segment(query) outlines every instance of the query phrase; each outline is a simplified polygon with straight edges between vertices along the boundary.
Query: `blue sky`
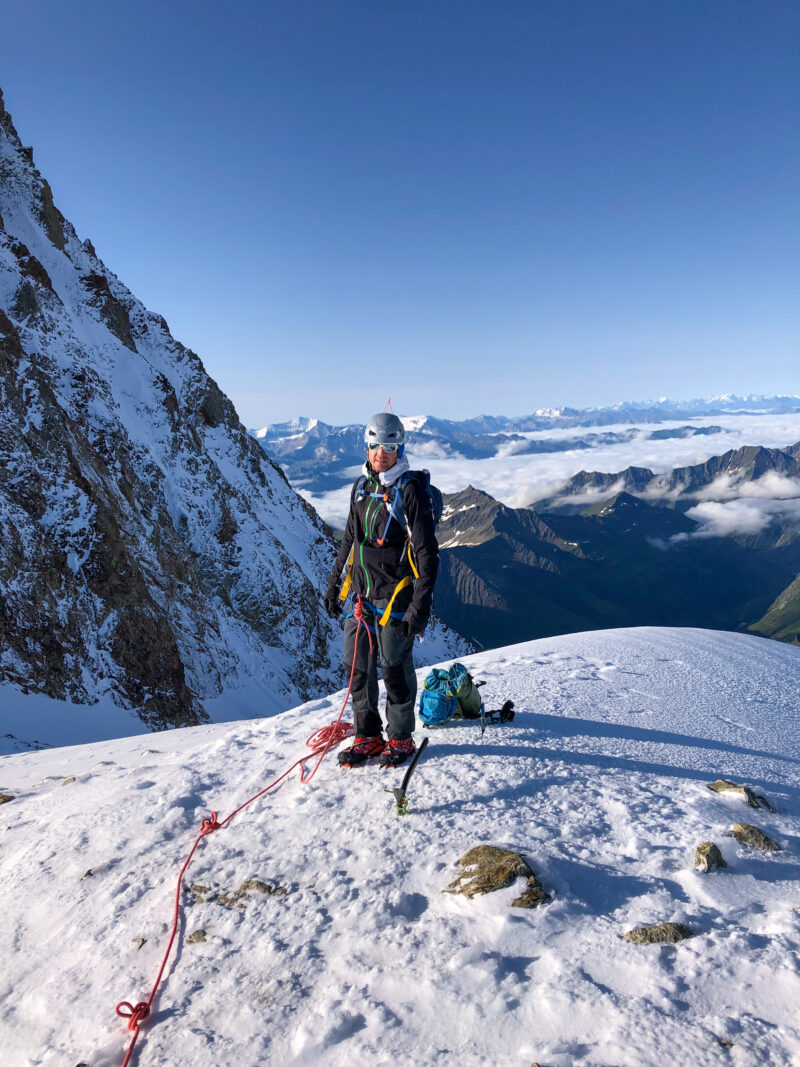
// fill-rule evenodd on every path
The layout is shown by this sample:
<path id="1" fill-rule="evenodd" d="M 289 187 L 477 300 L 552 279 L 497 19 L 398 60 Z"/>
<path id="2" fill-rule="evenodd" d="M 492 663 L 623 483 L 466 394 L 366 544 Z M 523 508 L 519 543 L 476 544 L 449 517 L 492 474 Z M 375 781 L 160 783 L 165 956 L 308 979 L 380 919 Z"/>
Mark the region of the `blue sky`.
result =
<path id="1" fill-rule="evenodd" d="M 395 411 L 458 417 L 482 412 L 520 414 L 543 406 L 596 404 L 664 395 L 686 397 L 721 392 L 800 392 L 797 368 L 800 332 L 800 67 L 800 7 L 794 2 L 575 0 L 552 2 L 316 2 L 115 4 L 32 0 L 4 14 L 0 50 L 0 83 L 20 134 L 52 186 L 57 204 L 115 273 L 201 357 L 250 427 L 304 413 L 335 422 L 363 420 L 392 396 Z"/>

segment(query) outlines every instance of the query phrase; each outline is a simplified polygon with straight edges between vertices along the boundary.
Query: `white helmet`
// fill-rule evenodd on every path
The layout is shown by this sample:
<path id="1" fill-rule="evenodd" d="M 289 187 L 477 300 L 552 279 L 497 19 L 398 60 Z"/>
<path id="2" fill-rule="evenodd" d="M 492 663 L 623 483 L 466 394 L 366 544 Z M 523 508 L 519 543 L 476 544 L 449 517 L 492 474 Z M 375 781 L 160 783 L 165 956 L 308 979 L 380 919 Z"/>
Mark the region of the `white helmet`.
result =
<path id="1" fill-rule="evenodd" d="M 405 430 L 400 419 L 392 413 L 383 412 L 373 416 L 366 425 L 364 440 L 368 448 L 370 444 L 397 444 L 401 450 L 405 436 Z"/>

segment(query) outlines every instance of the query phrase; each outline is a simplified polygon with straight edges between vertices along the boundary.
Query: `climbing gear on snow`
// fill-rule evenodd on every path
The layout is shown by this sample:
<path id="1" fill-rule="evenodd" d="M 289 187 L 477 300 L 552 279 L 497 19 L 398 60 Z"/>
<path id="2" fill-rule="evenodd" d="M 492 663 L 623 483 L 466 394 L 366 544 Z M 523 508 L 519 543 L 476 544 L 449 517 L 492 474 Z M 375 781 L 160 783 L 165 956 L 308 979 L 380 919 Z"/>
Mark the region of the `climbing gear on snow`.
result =
<path id="1" fill-rule="evenodd" d="M 503 723 L 513 721 L 515 715 L 514 708 L 515 706 L 513 701 L 507 699 L 500 709 L 496 709 L 486 712 L 486 720 L 490 723 Z"/>
<path id="2" fill-rule="evenodd" d="M 297 759 L 290 767 L 258 793 L 248 799 L 222 820 L 218 822 L 216 810 L 202 820 L 200 829 L 178 876 L 174 903 L 171 933 L 155 982 L 146 1001 L 140 1001 L 134 1005 L 128 1001 L 119 1002 L 115 1009 L 118 1016 L 128 1020 L 128 1028 L 133 1034 L 121 1067 L 127 1067 L 131 1062 L 142 1024 L 152 1013 L 154 1000 L 158 991 L 177 934 L 180 917 L 181 892 L 185 873 L 202 839 L 217 831 L 227 827 L 235 816 L 255 801 L 282 783 L 296 768 L 300 767 L 300 783 L 305 786 L 313 779 L 326 753 L 353 733 L 353 725 L 342 718 L 352 689 L 359 633 L 362 626 L 366 626 L 363 616 L 359 597 L 353 610 L 359 622 L 356 632 L 353 662 L 348 687 L 338 718 L 328 726 L 320 728 L 308 738 L 306 745 L 311 751 Z M 307 773 L 306 762 L 318 756 L 311 773 Z M 371 648 L 372 637 L 366 629 Z"/>
<path id="3" fill-rule="evenodd" d="M 449 669 L 437 668 L 432 669 L 425 679 L 419 702 L 419 714 L 424 726 L 430 727 L 442 725 L 454 717 L 466 719 L 476 719 L 482 714 L 483 706 L 479 691 L 480 683 L 476 684 L 463 664 L 455 663 Z"/>

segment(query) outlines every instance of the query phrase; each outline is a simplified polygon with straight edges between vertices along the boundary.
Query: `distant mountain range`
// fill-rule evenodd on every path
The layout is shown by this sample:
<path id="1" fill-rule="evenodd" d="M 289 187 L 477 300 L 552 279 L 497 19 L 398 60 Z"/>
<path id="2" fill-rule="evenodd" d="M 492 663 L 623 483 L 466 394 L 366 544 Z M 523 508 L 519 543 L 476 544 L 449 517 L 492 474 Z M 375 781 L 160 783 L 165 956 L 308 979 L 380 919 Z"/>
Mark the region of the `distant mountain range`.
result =
<path id="1" fill-rule="evenodd" d="M 694 626 L 733 630 L 746 629 L 797 642 L 800 625 L 800 538 L 782 540 L 777 530 L 771 544 L 763 536 L 753 545 L 733 537 L 716 538 L 692 537 L 700 525 L 681 513 L 654 505 L 623 492 L 579 515 L 549 514 L 541 517 L 526 509 L 511 509 L 471 487 L 446 498 L 446 511 L 439 529 L 442 565 L 436 591 L 436 611 L 453 628 L 485 648 L 561 633 L 619 626 L 646 625 Z"/>
<path id="2" fill-rule="evenodd" d="M 739 491 L 771 474 L 800 485 L 800 443 L 787 449 L 743 448 L 656 479 L 652 471 L 633 467 L 616 474 L 582 473 L 570 482 L 571 496 L 559 496 L 560 508 L 548 511 L 509 508 L 472 487 L 448 497 L 439 533 L 442 566 L 436 592 L 437 611 L 453 628 L 485 647 L 497 647 L 518 640 L 610 626 L 651 625 L 694 626 L 755 632 L 800 645 L 800 523 L 792 513 L 767 517 L 759 530 L 714 537 L 686 511 L 721 478 Z"/>
<path id="3" fill-rule="evenodd" d="M 642 431 L 641 425 L 735 414 L 800 414 L 800 396 L 721 396 L 705 400 L 622 403 L 611 407 L 546 409 L 516 418 L 485 415 L 461 421 L 424 416 L 402 417 L 407 431 L 413 435 L 414 453 L 419 457 L 432 454 L 478 460 L 503 455 L 543 454 L 593 448 L 639 439 L 659 440 L 713 435 L 721 432 L 721 426 L 692 424 Z M 317 493 L 338 489 L 352 479 L 352 468 L 363 463 L 363 424 L 336 426 L 311 418 L 300 418 L 250 431 L 296 486 Z M 529 433 L 604 426 L 624 428 L 549 438 L 524 436 Z"/>
<path id="4" fill-rule="evenodd" d="M 555 495 L 524 508 L 511 508 L 471 486 L 449 497 L 439 532 L 442 565 L 436 591 L 437 612 L 455 630 L 486 648 L 521 640 L 595 628 L 648 624 L 743 629 L 788 641 L 800 642 L 800 507 L 758 511 L 772 487 L 790 500 L 800 497 L 800 442 L 787 448 L 747 446 L 659 474 L 646 467 L 630 466 L 617 472 L 579 471 Z M 712 435 L 722 430 L 714 424 L 681 423 L 683 419 L 745 412 L 755 414 L 800 412 L 798 397 L 720 397 L 681 404 L 665 401 L 577 411 L 566 409 L 513 419 L 486 416 L 461 422 L 425 417 L 403 419 L 413 438 L 414 459 L 506 456 L 598 446 L 627 440 Z M 316 420 L 300 419 L 259 430 L 257 437 L 295 483 L 317 493 L 347 485 L 363 459 L 362 426 L 332 427 Z M 733 520 L 725 536 L 717 536 L 699 512 L 716 504 L 722 511 L 744 497 L 751 527 L 739 529 Z M 532 429 L 611 425 L 608 431 L 558 437 L 524 437 Z M 678 422 L 677 426 L 642 430 L 641 423 Z"/>
<path id="5" fill-rule="evenodd" d="M 704 463 L 676 468 L 666 474 L 656 475 L 651 469 L 631 466 L 615 473 L 580 471 L 561 488 L 556 496 L 536 501 L 535 506 L 538 511 L 581 512 L 593 499 L 602 499 L 616 492 L 625 491 L 642 496 L 646 499 L 686 509 L 697 503 L 698 495 L 707 490 L 719 479 L 723 479 L 727 494 L 770 473 L 791 479 L 800 479 L 800 442 L 784 449 L 747 446 L 712 457 Z"/>

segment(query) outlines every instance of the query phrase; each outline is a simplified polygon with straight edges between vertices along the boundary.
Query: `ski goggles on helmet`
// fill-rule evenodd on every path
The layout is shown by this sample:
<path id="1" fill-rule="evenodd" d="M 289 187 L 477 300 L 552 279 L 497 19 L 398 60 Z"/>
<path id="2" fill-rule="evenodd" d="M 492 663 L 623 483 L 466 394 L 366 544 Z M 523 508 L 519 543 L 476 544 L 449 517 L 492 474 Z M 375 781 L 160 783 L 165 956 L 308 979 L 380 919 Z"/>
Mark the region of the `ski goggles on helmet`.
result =
<path id="1" fill-rule="evenodd" d="M 376 451 L 380 449 L 389 454 L 397 453 L 400 446 L 396 443 L 369 442 L 368 447 L 369 451 Z"/>

